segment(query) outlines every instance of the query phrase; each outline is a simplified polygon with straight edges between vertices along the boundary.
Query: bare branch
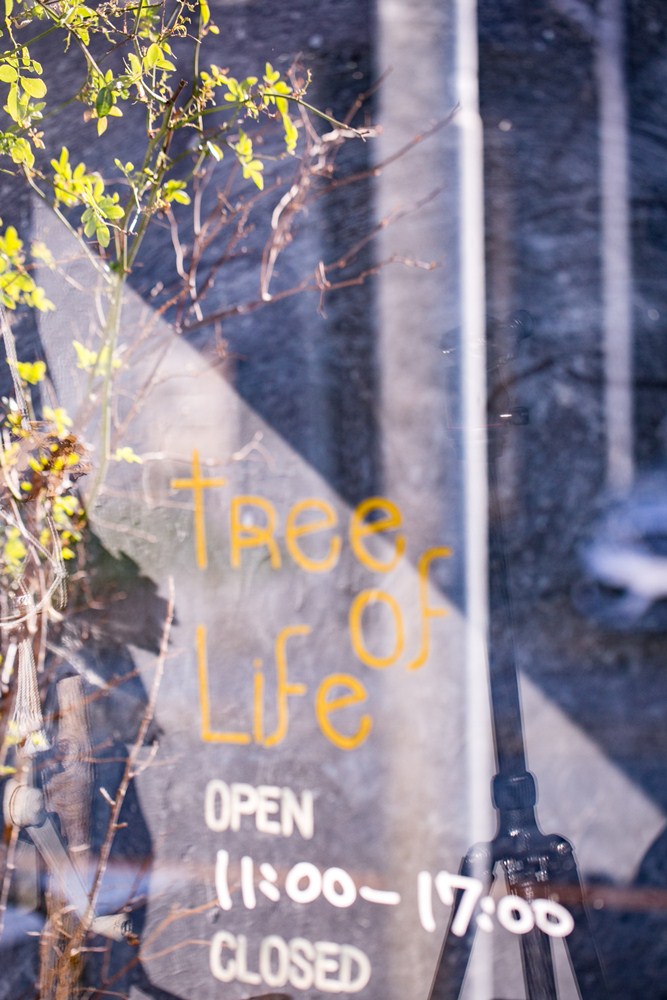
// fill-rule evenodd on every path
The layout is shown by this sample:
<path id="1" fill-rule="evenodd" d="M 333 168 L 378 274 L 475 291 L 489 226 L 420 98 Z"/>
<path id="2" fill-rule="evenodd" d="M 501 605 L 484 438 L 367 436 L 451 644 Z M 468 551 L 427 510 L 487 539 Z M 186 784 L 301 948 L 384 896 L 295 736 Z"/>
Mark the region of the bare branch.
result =
<path id="1" fill-rule="evenodd" d="M 95 876 L 89 897 L 88 910 L 85 918 L 68 944 L 64 957 L 66 961 L 69 955 L 76 954 L 80 949 L 94 912 L 103 876 L 108 864 L 112 846 L 118 827 L 119 816 L 130 784 L 137 768 L 138 759 L 147 733 L 154 716 L 157 699 L 166 661 L 170 633 L 174 615 L 174 587 L 173 580 L 170 576 L 168 584 L 168 603 L 163 628 L 162 636 L 153 679 L 146 707 L 134 742 L 128 753 L 124 771 L 112 802 L 112 806 L 104 841 L 100 850 Z"/>

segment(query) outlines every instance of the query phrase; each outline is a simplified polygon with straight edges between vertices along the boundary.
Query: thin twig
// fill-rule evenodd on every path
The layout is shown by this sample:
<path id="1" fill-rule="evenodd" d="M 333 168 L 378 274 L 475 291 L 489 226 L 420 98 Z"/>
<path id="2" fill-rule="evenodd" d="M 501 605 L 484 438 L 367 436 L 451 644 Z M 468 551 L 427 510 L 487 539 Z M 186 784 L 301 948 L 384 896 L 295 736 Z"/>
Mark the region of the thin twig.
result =
<path id="1" fill-rule="evenodd" d="M 168 602 L 160 647 L 148 701 L 135 739 L 129 751 L 123 774 L 114 798 L 104 841 L 100 851 L 94 882 L 89 897 L 88 910 L 84 920 L 73 937 L 67 949 L 67 957 L 77 952 L 80 948 L 92 918 L 101 886 L 102 879 L 106 870 L 117 829 L 120 814 L 130 783 L 135 776 L 138 759 L 147 733 L 154 716 L 159 690 L 165 667 L 170 633 L 174 615 L 174 579 L 170 577 L 168 583 Z"/>
<path id="2" fill-rule="evenodd" d="M 331 282 L 322 280 L 322 270 L 319 265 L 311 276 L 291 288 L 274 293 L 270 300 L 256 299 L 237 306 L 229 307 L 205 317 L 202 321 L 193 323 L 183 328 L 183 333 L 191 333 L 216 321 L 230 318 L 239 315 L 247 315 L 273 303 L 307 292 L 320 292 L 324 290 L 328 293 L 350 287 L 362 285 L 370 278 L 376 275 L 388 265 L 397 264 L 428 271 L 433 270 L 439 265 L 433 261 L 421 261 L 396 254 L 389 257 L 347 279 Z"/>
<path id="3" fill-rule="evenodd" d="M 4 927 L 10 889 L 12 878 L 15 867 L 15 856 L 20 832 L 20 828 L 15 823 L 12 827 L 9 843 L 6 850 L 6 854 L 5 869 L 3 874 L 2 887 L 0 895 L 0 940 L 4 932 Z"/>

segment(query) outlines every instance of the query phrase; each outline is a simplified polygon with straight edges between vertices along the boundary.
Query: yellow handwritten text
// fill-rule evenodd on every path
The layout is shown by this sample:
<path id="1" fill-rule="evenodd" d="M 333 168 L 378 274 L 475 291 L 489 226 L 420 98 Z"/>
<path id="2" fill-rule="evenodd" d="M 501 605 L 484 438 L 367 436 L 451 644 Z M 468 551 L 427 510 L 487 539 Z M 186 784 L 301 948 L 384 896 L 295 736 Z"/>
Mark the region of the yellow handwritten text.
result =
<path id="1" fill-rule="evenodd" d="M 253 665 L 255 669 L 251 711 L 252 727 L 247 731 L 214 729 L 212 725 L 209 693 L 210 685 L 205 626 L 198 625 L 196 642 L 201 711 L 201 737 L 206 743 L 257 744 L 266 747 L 276 747 L 288 736 L 290 717 L 290 699 L 306 698 L 308 691 L 307 684 L 290 679 L 286 645 L 289 639 L 309 636 L 311 629 L 306 625 L 291 625 L 280 630 L 274 645 L 276 672 L 274 702 L 275 728 L 267 735 L 265 731 L 266 706 L 264 673 L 261 660 L 255 660 Z M 368 696 L 363 683 L 349 674 L 337 673 L 325 677 L 317 687 L 314 697 L 314 713 L 321 732 L 336 747 L 347 750 L 354 749 L 366 740 L 372 729 L 372 719 L 366 712 L 359 718 L 343 716 L 344 709 L 364 704 Z"/>
<path id="2" fill-rule="evenodd" d="M 312 691 L 304 681 L 290 677 L 288 645 L 309 638 L 312 628 L 304 624 L 290 624 L 279 631 L 273 646 L 274 669 L 268 684 L 263 659 L 255 658 L 245 727 L 229 729 L 216 728 L 212 721 L 206 627 L 197 625 L 196 647 L 201 713 L 201 738 L 207 742 L 277 747 L 288 737 L 291 714 L 296 704 L 312 700 L 315 720 L 323 736 L 339 749 L 352 750 L 364 744 L 374 726 L 372 716 L 362 708 L 369 695 L 362 681 L 349 673 L 337 672 L 324 677 Z M 340 561 L 344 536 L 337 511 L 329 501 L 313 497 L 296 500 L 288 509 L 282 526 L 275 505 L 264 496 L 243 493 L 229 498 L 229 562 L 232 570 L 244 570 L 244 556 L 254 551 L 262 554 L 273 571 L 280 571 L 288 560 L 305 573 L 320 574 L 333 571 Z M 416 670 L 427 664 L 431 643 L 432 622 L 448 614 L 445 606 L 432 602 L 431 572 L 434 561 L 450 557 L 453 550 L 442 545 L 424 550 L 417 562 L 417 592 L 409 613 L 419 615 L 418 649 L 407 650 L 404 610 L 388 588 L 389 584 L 368 586 L 353 597 L 348 614 L 348 635 L 352 653 L 362 665 L 380 671 L 401 663 L 409 670 Z M 363 569 L 374 574 L 390 574 L 405 556 L 407 546 L 401 509 L 389 499 L 375 495 L 360 502 L 350 514 L 347 535 L 350 551 Z M 192 490 L 194 505 L 194 530 L 197 567 L 207 569 L 204 490 L 227 485 L 223 477 L 203 477 L 198 451 L 192 451 L 192 477 L 171 480 L 171 488 Z"/>

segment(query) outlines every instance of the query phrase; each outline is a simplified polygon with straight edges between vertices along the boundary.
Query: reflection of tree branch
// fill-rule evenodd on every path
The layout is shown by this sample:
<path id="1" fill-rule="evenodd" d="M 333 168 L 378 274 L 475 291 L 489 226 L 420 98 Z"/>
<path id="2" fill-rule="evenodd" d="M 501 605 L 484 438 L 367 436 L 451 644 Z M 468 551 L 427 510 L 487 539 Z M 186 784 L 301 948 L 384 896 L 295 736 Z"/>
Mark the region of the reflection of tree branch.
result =
<path id="1" fill-rule="evenodd" d="M 202 219 L 202 196 L 211 178 L 208 170 L 196 178 L 193 202 L 193 234 L 190 247 L 180 233 L 176 215 L 169 209 L 167 219 L 176 256 L 176 270 L 180 280 L 177 290 L 170 292 L 161 285 L 157 294 L 165 293 L 166 299 L 156 303 L 145 323 L 124 348 L 123 361 L 128 366 L 155 335 L 156 325 L 167 312 L 176 311 L 172 321 L 177 331 L 188 334 L 212 325 L 218 327 L 223 320 L 252 313 L 266 305 L 304 293 L 315 292 L 319 295 L 318 312 L 323 313 L 324 299 L 329 293 L 363 284 L 386 266 L 395 263 L 430 271 L 436 264 L 396 254 L 370 266 L 363 267 L 360 257 L 376 235 L 394 222 L 428 204 L 439 192 L 434 191 L 414 205 L 389 214 L 374 225 L 337 260 L 329 262 L 320 261 L 314 271 L 290 288 L 271 291 L 270 285 L 279 255 L 296 239 L 295 224 L 302 211 L 341 188 L 373 178 L 450 123 L 456 112 L 455 108 L 451 113 L 419 133 L 379 163 L 345 176 L 336 176 L 338 154 L 347 144 L 349 133 L 346 128 L 338 128 L 321 136 L 314 132 L 306 119 L 303 124 L 308 146 L 289 181 L 276 175 L 263 191 L 240 197 L 235 193 L 238 165 L 232 167 L 208 214 Z M 206 316 L 202 308 L 207 294 L 212 289 L 219 271 L 246 253 L 245 241 L 254 228 L 254 213 L 268 198 L 282 190 L 283 194 L 271 215 L 271 229 L 262 252 L 257 297 L 215 311 Z M 120 419 L 115 418 L 112 447 L 124 437 L 155 385 L 160 366 L 171 345 L 168 340 L 154 345 L 148 373 L 129 401 L 129 406 Z M 356 99 L 345 119 L 346 124 L 359 112 L 377 85 Z M 223 242 L 222 233 L 227 237 L 213 259 L 204 265 L 206 252 Z M 360 268 L 356 274 L 342 274 L 356 265 Z M 194 322 L 188 324 L 187 315 L 194 311 Z"/>
<path id="2" fill-rule="evenodd" d="M 405 144 L 382 161 L 367 169 L 344 177 L 334 179 L 318 197 L 322 197 L 331 191 L 367 179 L 376 177 L 393 163 L 399 160 L 417 146 L 435 134 L 452 121 L 459 108 L 455 107 L 445 118 L 438 121 L 431 127 L 412 137 L 409 142 Z"/>
<path id="3" fill-rule="evenodd" d="M 180 941 L 148 954 L 142 949 L 142 961 L 153 961 L 162 958 L 186 947 L 193 946 L 203 946 L 210 949 L 211 944 L 210 940 L 192 938 L 186 940 Z"/>
<path id="4" fill-rule="evenodd" d="M 169 577 L 168 592 L 168 604 L 163 628 L 163 632 L 152 685 L 136 738 L 128 754 L 125 769 L 115 796 L 113 809 L 109 820 L 106 837 L 101 849 L 97 871 L 90 899 L 90 909 L 94 909 L 102 877 L 108 861 L 121 809 L 131 781 L 135 776 L 135 770 L 144 741 L 154 715 L 158 693 L 165 666 L 170 632 L 174 614 L 174 588 L 173 579 Z"/>
<path id="5" fill-rule="evenodd" d="M 152 957 L 146 955 L 146 947 L 163 933 L 169 925 L 178 920 L 204 913 L 218 906 L 218 902 L 214 899 L 196 907 L 172 909 L 168 915 L 159 922 L 154 930 L 142 940 L 142 955 L 136 954 L 110 977 L 105 982 L 104 986 L 110 986 L 130 973 L 135 969 L 139 969 L 141 974 L 146 975 L 141 968 L 142 959 Z"/>
<path id="6" fill-rule="evenodd" d="M 425 262 L 414 260 L 397 254 L 389 257 L 350 278 L 331 282 L 326 276 L 326 270 L 337 265 L 318 265 L 313 274 L 292 288 L 273 294 L 270 300 L 271 304 L 305 292 L 319 292 L 320 295 L 345 288 L 364 284 L 369 278 L 375 276 L 388 265 L 398 263 L 407 266 L 429 271 L 437 267 L 436 262 Z M 202 321 L 190 325 L 183 330 L 187 333 L 192 332 L 217 321 L 240 315 L 246 315 L 256 311 L 269 304 L 266 300 L 258 299 L 221 310 L 206 317 Z"/>
<path id="7" fill-rule="evenodd" d="M 160 685 L 164 671 L 171 627 L 174 615 L 174 584 L 170 577 L 168 588 L 168 601 L 161 640 L 152 684 L 147 702 L 136 737 L 128 753 L 122 777 L 112 802 L 111 811 L 104 840 L 99 855 L 95 876 L 89 897 L 88 910 L 85 918 L 72 936 L 60 961 L 68 963 L 71 956 L 77 954 L 81 948 L 96 906 L 102 880 L 108 864 L 112 846 L 119 826 L 119 817 L 130 783 L 136 775 L 139 756 L 154 715 Z"/>
<path id="8" fill-rule="evenodd" d="M 291 237 L 281 234 L 278 238 L 280 245 L 275 254 L 271 240 L 268 245 L 269 251 L 265 248 L 264 261 L 267 271 L 262 280 L 261 294 L 258 298 L 221 310 L 185 327 L 184 332 L 189 333 L 216 322 L 237 315 L 246 315 L 272 303 L 306 292 L 320 292 L 320 310 L 325 293 L 363 284 L 390 264 L 396 263 L 431 271 L 438 265 L 434 262 L 423 262 L 395 254 L 350 277 L 331 280 L 329 272 L 340 272 L 348 268 L 377 234 L 399 219 L 419 210 L 432 201 L 441 192 L 439 187 L 408 208 L 389 214 L 382 219 L 335 261 L 325 265 L 321 260 L 313 273 L 292 287 L 272 294 L 268 293 L 268 285 L 277 254 Z"/>
<path id="9" fill-rule="evenodd" d="M 195 907 L 177 907 L 172 909 L 166 917 L 162 919 L 150 935 L 146 936 L 143 941 L 144 957 L 148 957 L 145 952 L 145 947 L 157 938 L 173 923 L 191 916 L 196 916 L 209 911 L 219 905 L 217 899 L 213 899 L 206 902 Z"/>
<path id="10" fill-rule="evenodd" d="M 286 181 L 277 175 L 265 190 L 250 197 L 237 198 L 234 194 L 234 170 L 230 171 L 225 189 L 218 194 L 215 204 L 203 221 L 201 215 L 201 193 L 208 182 L 208 172 L 198 182 L 194 200 L 192 245 L 188 247 L 179 235 L 175 216 L 170 213 L 169 222 L 177 259 L 177 270 L 182 283 L 178 291 L 158 307 L 159 314 L 176 307 L 175 325 L 178 330 L 190 332 L 234 315 L 244 315 L 259 308 L 262 301 L 275 301 L 305 291 L 325 292 L 350 285 L 332 281 L 330 273 L 352 262 L 377 231 L 428 201 L 432 195 L 417 206 L 381 220 L 341 261 L 324 266 L 324 282 L 308 280 L 295 285 L 294 289 L 271 293 L 270 285 L 279 255 L 295 240 L 294 225 L 298 216 L 307 208 L 342 188 L 374 178 L 451 122 L 458 109 L 454 108 L 449 114 L 414 136 L 385 159 L 362 170 L 339 177 L 336 160 L 353 133 L 347 126 L 379 83 L 355 100 L 342 125 L 323 135 L 315 133 L 306 117 L 302 124 L 307 147 L 291 178 Z M 239 244 L 252 232 L 251 219 L 257 207 L 266 203 L 267 194 L 284 191 L 271 216 L 271 230 L 264 246 L 260 269 L 259 293 L 257 299 L 203 316 L 202 303 L 213 285 L 219 270 L 239 257 Z M 224 245 L 202 274 L 206 252 L 221 241 L 222 232 L 228 233 Z M 186 313 L 194 310 L 195 322 L 187 323 Z M 391 260 L 413 264 L 417 263 L 397 257 Z M 370 274 L 370 270 L 364 277 L 353 283 L 361 284 Z"/>

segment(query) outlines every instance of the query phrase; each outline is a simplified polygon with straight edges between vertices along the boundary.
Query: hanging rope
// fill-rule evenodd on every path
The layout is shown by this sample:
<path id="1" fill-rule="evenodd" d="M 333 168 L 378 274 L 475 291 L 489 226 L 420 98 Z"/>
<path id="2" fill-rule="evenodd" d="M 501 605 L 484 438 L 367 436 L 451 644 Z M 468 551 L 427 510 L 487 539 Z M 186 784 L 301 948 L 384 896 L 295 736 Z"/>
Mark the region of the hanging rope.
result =
<path id="1" fill-rule="evenodd" d="M 12 721 L 12 727 L 19 743 L 23 745 L 23 752 L 29 756 L 48 749 L 50 745 L 45 732 L 33 647 L 33 638 L 36 631 L 36 617 L 38 609 L 31 595 L 25 590 L 21 599 L 27 611 L 19 620 L 24 622 L 20 631 L 13 636 L 9 646 L 2 681 L 7 684 L 16 657 L 18 659 L 17 678 L 17 690 Z M 0 328 L 13 384 L 14 396 L 23 426 L 28 429 L 30 424 L 27 404 L 18 371 L 18 361 L 15 341 L 4 305 L 0 299 Z M 4 520 L 9 520 L 8 514 L 3 512 Z"/>
<path id="2" fill-rule="evenodd" d="M 48 750 L 50 746 L 44 727 L 35 661 L 33 653 L 33 638 L 28 633 L 20 639 L 18 645 L 18 665 L 17 692 L 13 716 L 13 727 L 19 743 L 23 743 L 23 752 L 28 756 Z"/>

